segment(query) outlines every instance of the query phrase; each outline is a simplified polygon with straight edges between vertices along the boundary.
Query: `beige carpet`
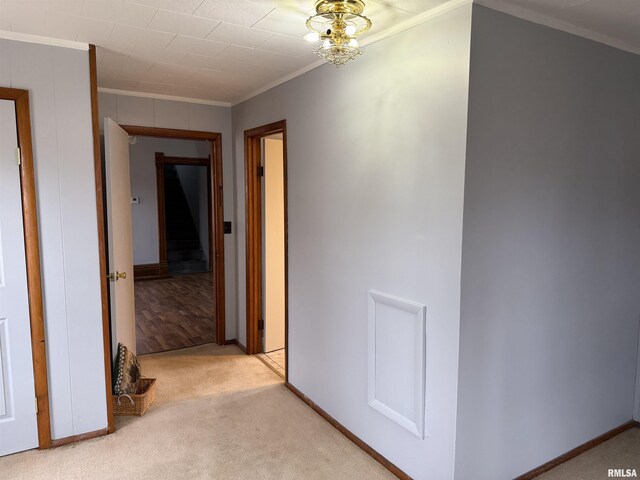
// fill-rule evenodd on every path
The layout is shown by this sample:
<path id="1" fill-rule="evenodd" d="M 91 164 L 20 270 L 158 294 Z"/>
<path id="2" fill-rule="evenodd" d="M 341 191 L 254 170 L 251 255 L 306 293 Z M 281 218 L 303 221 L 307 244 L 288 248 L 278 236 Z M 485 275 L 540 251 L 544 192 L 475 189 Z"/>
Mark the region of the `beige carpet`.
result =
<path id="1" fill-rule="evenodd" d="M 608 469 L 636 469 L 636 475 L 640 477 L 640 428 L 632 428 L 602 444 L 565 463 L 538 477 L 541 480 L 601 480 L 609 478 Z"/>
<path id="2" fill-rule="evenodd" d="M 31 451 L 0 458 L 0 480 L 103 479 L 125 480 L 234 479 L 338 479 L 361 480 L 395 479 L 392 475 L 332 427 L 284 387 L 281 378 L 255 357 L 246 356 L 235 346 L 204 345 L 197 347 L 141 357 L 143 374 L 158 378 L 158 398 L 144 417 L 116 417 L 116 434 L 46 451 Z M 634 428 L 541 476 L 540 480 L 606 480 L 608 468 L 636 468 L 640 476 L 640 429 Z"/>
<path id="3" fill-rule="evenodd" d="M 256 358 L 244 355 L 236 346 L 203 346 L 141 357 L 143 374 L 158 378 L 158 398 L 144 417 L 116 417 L 116 434 L 46 451 L 31 451 L 0 458 L 0 479 L 48 479 L 133 479 L 137 480 L 186 479 L 360 479 L 364 480 L 393 479 L 392 475 L 320 417 L 284 387 L 281 378 Z"/>

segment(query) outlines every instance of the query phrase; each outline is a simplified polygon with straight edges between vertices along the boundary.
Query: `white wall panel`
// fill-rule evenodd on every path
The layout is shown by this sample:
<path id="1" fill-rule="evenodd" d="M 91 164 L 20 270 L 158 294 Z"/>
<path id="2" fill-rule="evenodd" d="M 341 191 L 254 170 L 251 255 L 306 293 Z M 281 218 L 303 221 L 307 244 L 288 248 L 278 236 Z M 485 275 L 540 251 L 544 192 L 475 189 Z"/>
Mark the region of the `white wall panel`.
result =
<path id="1" fill-rule="evenodd" d="M 56 101 L 57 147 L 59 162 L 59 184 L 63 241 L 64 269 L 68 324 L 69 360 L 71 374 L 74 434 L 98 430 L 106 425 L 106 411 L 101 415 L 96 415 L 95 406 L 104 404 L 105 394 L 105 385 L 102 374 L 104 367 L 104 357 L 96 354 L 103 351 L 103 343 L 97 220 L 95 198 L 95 175 L 93 159 L 93 134 L 92 130 L 88 57 L 86 53 L 68 49 L 54 49 L 52 53 L 54 70 L 54 93 Z"/>
<path id="2" fill-rule="evenodd" d="M 7 47 L 11 62 L 12 88 L 29 88 L 37 195 L 38 219 L 42 275 L 49 389 L 52 431 L 53 438 L 63 438 L 74 434 L 68 336 L 68 325 L 65 284 L 59 178 L 59 159 L 57 153 L 57 128 L 55 116 L 56 107 L 53 77 L 52 47 L 35 44 L 1 40 Z"/>
<path id="3" fill-rule="evenodd" d="M 420 438 L 424 438 L 425 378 L 426 340 L 426 306 L 418 303 L 375 291 L 369 291 L 368 356 L 368 402 L 370 406 Z"/>
<path id="4" fill-rule="evenodd" d="M 42 275 L 52 433 L 54 440 L 106 427 L 106 414 L 97 237 L 97 224 L 94 182 L 88 59 L 88 52 L 0 39 L 0 61 L 4 71 L 10 71 L 10 83 L 1 85 L 29 90 L 35 167 Z"/>

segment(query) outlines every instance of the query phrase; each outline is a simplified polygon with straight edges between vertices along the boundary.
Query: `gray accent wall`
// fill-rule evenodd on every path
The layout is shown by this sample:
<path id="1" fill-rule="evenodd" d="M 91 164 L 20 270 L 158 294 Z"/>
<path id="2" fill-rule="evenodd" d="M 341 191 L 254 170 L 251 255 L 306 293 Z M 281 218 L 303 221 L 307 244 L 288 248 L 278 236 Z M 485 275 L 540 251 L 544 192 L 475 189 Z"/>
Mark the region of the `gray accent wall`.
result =
<path id="1" fill-rule="evenodd" d="M 0 39 L 0 86 L 29 90 L 39 230 L 52 438 L 58 439 L 107 428 L 97 221 L 88 51 L 71 49 Z"/>
<path id="2" fill-rule="evenodd" d="M 244 131 L 281 119 L 287 120 L 289 281 L 289 381 L 347 428 L 415 479 L 449 479 L 453 477 L 457 377 L 463 197 L 471 18 L 471 5 L 465 5 L 388 39 L 368 46 L 364 55 L 343 67 L 323 66 L 233 107 L 237 204 L 239 341 L 245 340 L 245 266 Z M 369 406 L 367 399 L 368 379 L 367 302 L 370 288 L 427 305 L 426 362 L 426 437 L 420 438 Z M 394 345 L 398 354 L 406 346 Z"/>
<path id="3" fill-rule="evenodd" d="M 231 108 L 184 102 L 126 95 L 121 95 L 99 92 L 99 106 L 102 125 L 103 117 L 109 117 L 121 125 L 129 125 L 213 132 L 221 133 L 222 138 L 224 220 L 233 222 L 235 214 L 235 167 L 232 155 Z M 234 225 L 232 234 L 224 234 L 225 288 L 225 334 L 227 340 L 236 338 L 237 327 L 236 254 L 236 243 L 235 236 L 238 228 Z"/>
<path id="4" fill-rule="evenodd" d="M 640 57 L 572 35 L 525 21 L 475 5 L 473 15 L 462 265 L 461 323 L 456 460 L 456 479 L 495 480 L 512 478 L 544 463 L 601 434 L 630 420 L 633 416 L 640 304 Z"/>

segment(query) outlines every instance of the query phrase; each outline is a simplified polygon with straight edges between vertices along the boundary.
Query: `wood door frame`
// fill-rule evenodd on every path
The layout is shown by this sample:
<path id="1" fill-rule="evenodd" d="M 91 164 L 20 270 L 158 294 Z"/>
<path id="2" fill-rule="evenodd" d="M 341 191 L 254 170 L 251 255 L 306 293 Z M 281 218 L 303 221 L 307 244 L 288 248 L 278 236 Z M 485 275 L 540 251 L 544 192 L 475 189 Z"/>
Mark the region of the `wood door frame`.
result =
<path id="1" fill-rule="evenodd" d="M 223 198 L 222 161 L 222 133 L 162 128 L 125 125 L 120 125 L 130 136 L 144 136 L 184 140 L 200 140 L 209 141 L 211 145 L 211 177 L 210 186 L 212 193 L 211 207 L 213 214 L 213 247 L 214 251 L 213 260 L 214 295 L 216 308 L 216 332 L 217 344 L 225 345 L 225 296 L 224 273 L 224 231 Z M 165 253 L 166 251 L 166 237 L 165 239 Z"/>
<path id="2" fill-rule="evenodd" d="M 258 174 L 258 168 L 261 164 L 262 154 L 261 140 L 265 137 L 279 133 L 283 134 L 284 216 L 285 302 L 285 360 L 288 367 L 288 342 L 288 195 L 287 140 L 286 119 L 262 126 L 244 131 L 245 146 L 245 198 L 246 220 L 246 350 L 248 354 L 262 353 L 262 345 L 261 332 L 258 328 L 262 307 L 262 209 L 261 178 Z M 288 368 L 285 368 L 285 380 L 288 381 Z"/>
<path id="3" fill-rule="evenodd" d="M 213 170 L 213 163 L 211 155 L 206 158 L 183 157 L 167 156 L 162 152 L 155 152 L 158 214 L 159 254 L 160 276 L 168 276 L 167 244 L 166 241 L 166 216 L 164 182 L 164 165 L 171 165 L 202 166 L 207 167 L 207 176 L 208 180 L 207 187 L 208 229 L 208 269 L 213 270 L 214 249 L 212 215 L 213 208 L 212 201 L 212 193 L 211 186 L 213 182 L 212 174 Z"/>
<path id="4" fill-rule="evenodd" d="M 107 434 L 114 433 L 115 427 L 112 400 L 112 366 L 111 343 L 111 331 L 109 313 L 110 305 L 108 293 L 108 282 L 106 240 L 106 219 L 104 207 L 104 200 L 103 177 L 99 121 L 96 49 L 95 45 L 89 45 L 90 87 L 92 119 L 93 144 L 94 154 L 94 170 L 96 194 L 97 223 L 99 258 L 100 283 L 103 341 L 105 386 L 107 419 Z"/>
<path id="5" fill-rule="evenodd" d="M 36 416 L 39 448 L 44 449 L 51 447 L 51 437 L 45 331 L 41 279 L 41 268 L 35 182 L 29 99 L 28 90 L 0 87 L 0 99 L 14 101 L 15 105 L 18 142 L 21 154 L 20 174 L 22 207 L 28 296 L 35 395 L 38 409 Z"/>

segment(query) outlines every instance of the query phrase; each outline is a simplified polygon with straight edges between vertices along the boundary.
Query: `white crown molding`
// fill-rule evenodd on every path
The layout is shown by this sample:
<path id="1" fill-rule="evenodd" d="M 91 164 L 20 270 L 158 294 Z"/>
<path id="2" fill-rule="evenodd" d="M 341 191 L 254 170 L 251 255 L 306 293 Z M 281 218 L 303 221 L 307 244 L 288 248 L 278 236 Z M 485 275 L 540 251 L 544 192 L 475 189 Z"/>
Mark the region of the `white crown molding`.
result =
<path id="1" fill-rule="evenodd" d="M 11 40 L 29 43 L 33 43 L 73 49 L 87 51 L 89 48 L 89 44 L 87 43 L 73 41 L 43 36 L 27 34 L 2 30 L 0 30 L 0 38 L 3 39 Z"/>
<path id="2" fill-rule="evenodd" d="M 473 0 L 452 0 L 427 11 L 417 15 L 405 21 L 384 30 L 376 34 L 367 37 L 360 43 L 363 47 L 377 42 L 407 30 L 460 7 L 471 4 Z M 277 80 L 232 102 L 232 106 L 235 106 L 277 86 L 312 70 L 327 63 L 324 59 L 318 61 L 300 69 Z"/>
<path id="3" fill-rule="evenodd" d="M 100 87 L 98 89 L 99 92 L 119 95 L 139 97 L 150 98 L 162 100 L 179 101 L 179 102 L 199 104 L 222 107 L 230 107 L 233 105 L 229 102 L 225 102 L 185 97 L 150 93 L 115 89 Z"/>
<path id="4" fill-rule="evenodd" d="M 541 14 L 520 6 L 514 5 L 505 0 L 474 0 L 474 3 L 528 21 L 572 34 L 628 52 L 636 54 L 640 54 L 640 46 L 631 44 L 620 39 L 613 37 L 551 17 L 547 15 Z"/>

